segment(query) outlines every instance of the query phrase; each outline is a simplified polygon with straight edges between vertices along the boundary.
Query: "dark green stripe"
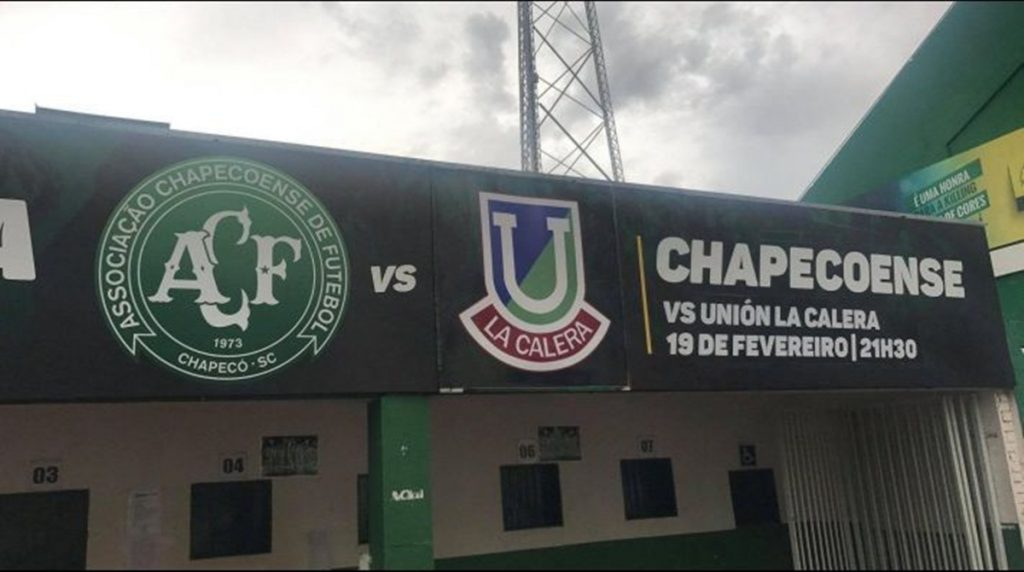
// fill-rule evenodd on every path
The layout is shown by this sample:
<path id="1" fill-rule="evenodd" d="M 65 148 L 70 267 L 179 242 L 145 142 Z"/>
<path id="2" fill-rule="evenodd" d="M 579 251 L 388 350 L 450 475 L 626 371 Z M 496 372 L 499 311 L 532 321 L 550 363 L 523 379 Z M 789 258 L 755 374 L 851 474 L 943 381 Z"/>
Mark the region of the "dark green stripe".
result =
<path id="1" fill-rule="evenodd" d="M 541 549 L 443 559 L 436 560 L 437 570 L 465 570 L 472 569 L 495 570 L 509 569 L 532 570 L 546 569 L 565 570 L 600 570 L 623 569 L 645 570 L 662 569 L 681 570 L 708 569 L 756 570 L 793 568 L 787 529 L 784 525 L 769 525 L 708 533 L 623 540 L 562 546 Z"/>

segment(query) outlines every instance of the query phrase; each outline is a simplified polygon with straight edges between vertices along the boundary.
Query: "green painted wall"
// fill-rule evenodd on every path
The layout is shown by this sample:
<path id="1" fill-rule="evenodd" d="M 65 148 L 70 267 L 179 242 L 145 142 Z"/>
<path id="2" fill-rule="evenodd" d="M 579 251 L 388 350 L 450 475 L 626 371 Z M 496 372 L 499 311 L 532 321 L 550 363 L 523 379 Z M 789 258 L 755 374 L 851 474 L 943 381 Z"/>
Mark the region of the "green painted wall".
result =
<path id="1" fill-rule="evenodd" d="M 436 570 L 486 570 L 519 569 L 528 570 L 551 569 L 560 570 L 659 569 L 682 570 L 703 569 L 762 570 L 767 569 L 784 570 L 793 569 L 788 533 L 785 525 L 757 527 L 710 533 L 637 539 L 575 545 L 532 550 L 436 560 Z M 1017 525 L 1003 524 L 1003 534 L 1010 570 L 1024 570 L 1024 549 L 1021 545 L 1020 534 Z"/>
<path id="2" fill-rule="evenodd" d="M 1008 346 L 1010 350 L 1010 358 L 1017 382 L 1016 394 L 1019 407 L 1024 414 L 1024 352 L 1019 348 L 1024 348 L 1024 273 L 1019 273 L 996 279 L 997 289 L 1003 314 Z"/>
<path id="3" fill-rule="evenodd" d="M 511 569 L 534 570 L 550 569 L 559 570 L 603 570 L 624 569 L 655 570 L 659 569 L 682 570 L 716 569 L 721 570 L 764 570 L 793 568 L 787 527 L 775 525 L 743 528 L 727 531 L 677 536 L 668 536 L 552 547 L 542 549 L 445 559 L 439 559 L 436 565 L 438 570 L 464 570 L 475 569 L 490 570 Z"/>
<path id="4" fill-rule="evenodd" d="M 1006 83 L 998 88 L 991 98 L 968 123 L 963 126 L 960 132 L 951 138 L 948 145 L 949 155 L 954 155 L 978 146 L 1024 125 L 1024 65 L 1023 61 Z M 1024 21 L 1017 24 L 1024 25 Z"/>
<path id="5" fill-rule="evenodd" d="M 432 569 L 434 565 L 430 473 L 431 469 L 429 404 L 427 397 L 411 396 L 386 396 L 373 401 L 369 407 L 369 537 L 372 568 L 393 570 Z M 409 498 L 403 498 L 403 492 L 408 492 Z"/>
<path id="6" fill-rule="evenodd" d="M 1021 538 L 1018 526 L 1010 524 L 1004 524 L 1002 529 L 1004 541 L 1007 551 L 1008 568 L 1011 570 L 1024 570 L 1024 547 L 1021 542 Z"/>

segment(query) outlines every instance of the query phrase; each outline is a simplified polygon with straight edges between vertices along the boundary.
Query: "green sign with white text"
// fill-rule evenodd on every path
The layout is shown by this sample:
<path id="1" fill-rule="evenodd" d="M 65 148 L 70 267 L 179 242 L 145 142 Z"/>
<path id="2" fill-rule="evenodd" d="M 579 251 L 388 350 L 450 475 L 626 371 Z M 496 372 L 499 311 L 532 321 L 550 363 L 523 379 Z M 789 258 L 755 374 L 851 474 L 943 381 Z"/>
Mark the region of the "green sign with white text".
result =
<path id="1" fill-rule="evenodd" d="M 107 322 L 124 348 L 136 357 L 142 352 L 178 373 L 207 380 L 232 381 L 251 379 L 279 370 L 307 352 L 318 355 L 336 331 L 344 313 L 349 283 L 349 267 L 344 243 L 330 215 L 309 191 L 289 176 L 266 165 L 239 159 L 214 157 L 189 161 L 163 169 L 131 190 L 109 220 L 98 250 L 98 289 Z"/>

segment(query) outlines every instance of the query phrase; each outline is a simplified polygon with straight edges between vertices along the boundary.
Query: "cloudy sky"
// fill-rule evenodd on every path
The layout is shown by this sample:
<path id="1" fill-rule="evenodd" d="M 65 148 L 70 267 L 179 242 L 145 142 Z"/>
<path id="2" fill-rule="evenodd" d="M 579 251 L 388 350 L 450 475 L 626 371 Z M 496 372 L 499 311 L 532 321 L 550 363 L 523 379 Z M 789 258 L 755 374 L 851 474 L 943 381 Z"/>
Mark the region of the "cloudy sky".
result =
<path id="1" fill-rule="evenodd" d="M 180 129 L 507 168 L 519 168 L 516 3 L 346 3 L 297 4 L 174 4 L 0 3 L 0 109 L 29 111 L 38 106 L 167 122 Z M 597 4 L 626 177 L 628 181 L 792 199 L 798 197 L 946 10 L 949 3 L 608 3 Z"/>

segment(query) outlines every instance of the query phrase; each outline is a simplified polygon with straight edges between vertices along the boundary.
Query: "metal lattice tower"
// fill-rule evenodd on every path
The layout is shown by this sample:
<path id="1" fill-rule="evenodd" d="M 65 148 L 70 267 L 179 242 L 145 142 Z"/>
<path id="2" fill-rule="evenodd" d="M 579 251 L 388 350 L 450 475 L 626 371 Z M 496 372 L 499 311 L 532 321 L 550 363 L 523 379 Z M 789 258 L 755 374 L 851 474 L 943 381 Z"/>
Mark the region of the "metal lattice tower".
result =
<path id="1" fill-rule="evenodd" d="M 518 6 L 520 117 L 522 164 L 523 170 L 622 181 L 624 176 L 596 11 L 595 2 L 520 2 Z M 607 156 L 594 145 L 603 136 L 607 143 Z M 550 164 L 545 170 L 541 164 Z"/>

